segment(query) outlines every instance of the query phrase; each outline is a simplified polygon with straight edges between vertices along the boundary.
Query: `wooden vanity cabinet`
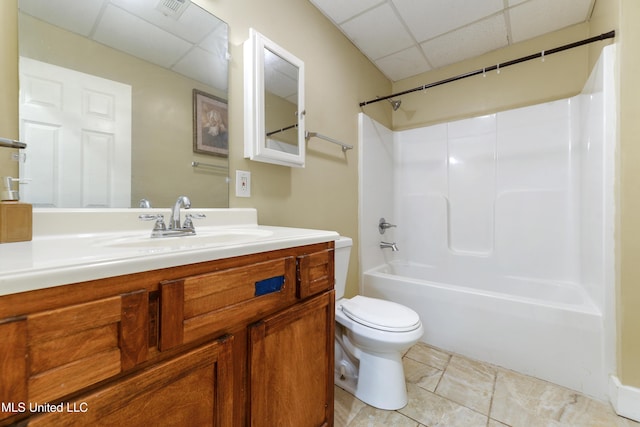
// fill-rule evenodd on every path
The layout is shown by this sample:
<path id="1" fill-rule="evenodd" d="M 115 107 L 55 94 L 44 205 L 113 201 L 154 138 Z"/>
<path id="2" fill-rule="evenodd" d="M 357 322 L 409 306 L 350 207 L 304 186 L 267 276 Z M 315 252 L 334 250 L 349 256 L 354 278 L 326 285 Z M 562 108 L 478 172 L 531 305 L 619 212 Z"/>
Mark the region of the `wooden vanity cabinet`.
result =
<path id="1" fill-rule="evenodd" d="M 333 425 L 333 337 L 334 333 L 333 242 L 311 245 L 152 271 L 0 297 L 0 335 L 5 340 L 0 349 L 0 425 L 116 425 L 280 426 L 313 427 Z M 50 404 L 45 413 L 30 412 L 29 404 Z"/>
<path id="2" fill-rule="evenodd" d="M 307 426 L 332 426 L 333 422 L 334 318 L 334 291 L 329 291 L 267 318 L 250 327 L 249 360 L 250 398 L 249 411 L 250 427 L 270 426 L 290 427 Z"/>

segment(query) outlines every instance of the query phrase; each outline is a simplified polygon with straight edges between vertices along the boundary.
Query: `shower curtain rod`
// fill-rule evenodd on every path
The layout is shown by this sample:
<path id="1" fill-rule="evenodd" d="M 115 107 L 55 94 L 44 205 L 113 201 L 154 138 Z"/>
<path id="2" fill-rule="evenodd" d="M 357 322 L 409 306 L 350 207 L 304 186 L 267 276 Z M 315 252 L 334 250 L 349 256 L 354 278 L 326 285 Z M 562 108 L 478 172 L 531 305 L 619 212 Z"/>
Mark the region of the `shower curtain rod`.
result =
<path id="1" fill-rule="evenodd" d="M 360 103 L 359 106 L 363 107 L 370 104 L 410 93 L 427 89 L 477 75 L 484 74 L 489 71 L 498 70 L 502 68 L 538 58 L 543 58 L 549 55 L 599 41 L 615 37 L 615 31 L 611 31 L 606 33 L 551 49 L 543 51 L 516 59 L 493 65 L 455 76 L 431 83 L 420 86 L 400 92 Z"/>

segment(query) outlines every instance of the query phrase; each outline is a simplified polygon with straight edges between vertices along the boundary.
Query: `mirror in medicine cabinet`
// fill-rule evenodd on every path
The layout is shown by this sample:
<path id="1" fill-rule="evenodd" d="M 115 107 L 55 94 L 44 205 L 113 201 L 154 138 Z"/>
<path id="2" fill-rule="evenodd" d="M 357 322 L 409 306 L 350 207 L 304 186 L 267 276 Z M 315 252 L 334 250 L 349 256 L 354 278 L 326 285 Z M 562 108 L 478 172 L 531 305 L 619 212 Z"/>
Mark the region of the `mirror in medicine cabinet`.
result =
<path id="1" fill-rule="evenodd" d="M 294 167 L 305 167 L 305 154 L 304 63 L 299 59 L 255 30 L 250 29 L 250 38 L 244 43 L 245 107 L 245 157 L 258 161 Z"/>

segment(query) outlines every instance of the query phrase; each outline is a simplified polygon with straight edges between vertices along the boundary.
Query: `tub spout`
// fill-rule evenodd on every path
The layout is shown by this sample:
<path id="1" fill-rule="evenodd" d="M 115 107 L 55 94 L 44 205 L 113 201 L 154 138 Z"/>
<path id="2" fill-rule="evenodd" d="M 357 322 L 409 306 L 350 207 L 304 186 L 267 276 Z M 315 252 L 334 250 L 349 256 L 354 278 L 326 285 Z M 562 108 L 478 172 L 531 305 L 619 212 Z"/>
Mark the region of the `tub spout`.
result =
<path id="1" fill-rule="evenodd" d="M 393 251 L 399 251 L 399 250 L 396 243 L 394 242 L 392 243 L 386 242 L 382 241 L 384 242 L 380 242 L 380 248 L 382 249 L 389 248 Z"/>

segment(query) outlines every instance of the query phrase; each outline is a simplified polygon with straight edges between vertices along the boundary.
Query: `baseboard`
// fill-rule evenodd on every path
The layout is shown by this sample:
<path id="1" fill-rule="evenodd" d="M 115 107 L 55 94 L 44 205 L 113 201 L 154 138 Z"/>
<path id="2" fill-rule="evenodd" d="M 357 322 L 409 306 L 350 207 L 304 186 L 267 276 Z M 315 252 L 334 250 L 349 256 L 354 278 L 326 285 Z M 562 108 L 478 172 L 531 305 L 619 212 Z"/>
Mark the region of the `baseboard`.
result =
<path id="1" fill-rule="evenodd" d="M 640 422 L 640 388 L 623 385 L 616 376 L 612 375 L 609 382 L 609 398 L 614 409 L 618 415 Z"/>

